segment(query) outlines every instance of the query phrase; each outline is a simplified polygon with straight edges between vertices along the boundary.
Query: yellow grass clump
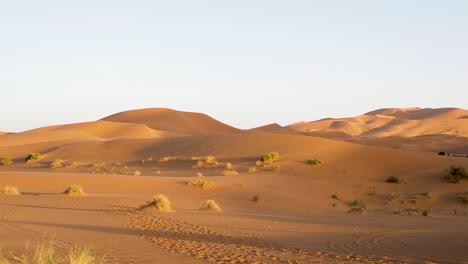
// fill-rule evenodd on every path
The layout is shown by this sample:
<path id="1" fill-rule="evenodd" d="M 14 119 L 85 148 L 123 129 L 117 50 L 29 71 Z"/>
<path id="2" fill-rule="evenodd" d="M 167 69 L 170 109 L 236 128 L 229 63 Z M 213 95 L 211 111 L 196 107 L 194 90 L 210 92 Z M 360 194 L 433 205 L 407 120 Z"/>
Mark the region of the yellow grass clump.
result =
<path id="1" fill-rule="evenodd" d="M 100 257 L 96 256 L 94 252 L 88 247 L 81 248 L 76 246 L 69 250 L 68 255 L 64 256 L 57 253 L 55 244 L 52 239 L 48 241 L 46 242 L 40 242 L 34 247 L 32 252 L 30 252 L 28 246 L 26 249 L 26 253 L 20 256 L 15 256 L 12 252 L 10 257 L 7 257 L 0 255 L 0 264 L 11 264 L 15 263 L 24 264 L 103 264 L 107 263 L 106 257 Z"/>
<path id="2" fill-rule="evenodd" d="M 238 175 L 238 172 L 235 170 L 224 170 L 223 172 L 223 176 L 233 176 Z"/>
<path id="3" fill-rule="evenodd" d="M 171 206 L 171 202 L 170 202 L 168 197 L 162 194 L 159 194 L 155 196 L 145 204 L 141 207 L 141 209 L 148 208 L 154 208 L 160 211 L 165 211 L 167 212 L 172 211 Z"/>
<path id="4" fill-rule="evenodd" d="M 3 189 L 2 194 L 7 195 L 20 195 L 20 193 L 17 187 L 16 187 L 7 186 Z"/>
<path id="5" fill-rule="evenodd" d="M 64 194 L 75 196 L 80 196 L 85 194 L 83 189 L 81 185 L 75 184 L 73 184 L 69 186 L 63 193 Z"/>
<path id="6" fill-rule="evenodd" d="M 208 210 L 217 211 L 221 211 L 221 210 L 220 206 L 216 203 L 216 201 L 212 199 L 209 199 L 204 201 L 200 208 L 200 210 Z"/>
<path id="7" fill-rule="evenodd" d="M 188 184 L 188 185 L 196 187 L 202 188 L 206 187 L 209 183 L 207 180 L 203 179 L 197 179 L 190 181 Z"/>

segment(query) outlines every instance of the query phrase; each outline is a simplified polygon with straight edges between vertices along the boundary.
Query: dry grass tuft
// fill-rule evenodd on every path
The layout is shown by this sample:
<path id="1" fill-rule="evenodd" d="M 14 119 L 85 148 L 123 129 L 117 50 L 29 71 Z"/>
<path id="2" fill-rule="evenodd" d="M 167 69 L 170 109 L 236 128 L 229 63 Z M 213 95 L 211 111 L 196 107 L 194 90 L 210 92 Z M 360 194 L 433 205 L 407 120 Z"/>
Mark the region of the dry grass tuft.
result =
<path id="1" fill-rule="evenodd" d="M 83 189 L 81 185 L 75 184 L 73 184 L 69 186 L 63 193 L 64 194 L 75 196 L 80 196 L 85 194 Z"/>
<path id="2" fill-rule="evenodd" d="M 223 176 L 234 176 L 238 175 L 238 172 L 235 170 L 224 170 L 223 172 Z"/>
<path id="3" fill-rule="evenodd" d="M 142 209 L 147 208 L 154 208 L 161 211 L 165 211 L 167 212 L 172 211 L 171 206 L 171 202 L 170 202 L 168 197 L 162 194 L 159 194 L 155 196 L 149 201 L 144 205 L 140 208 Z"/>
<path id="4" fill-rule="evenodd" d="M 207 180 L 203 179 L 197 179 L 190 181 L 188 184 L 188 185 L 200 188 L 202 188 L 206 187 L 209 183 Z"/>
<path id="5" fill-rule="evenodd" d="M 216 203 L 216 201 L 212 199 L 209 199 L 204 201 L 200 208 L 200 210 L 208 210 L 217 211 L 221 211 L 221 210 L 220 206 Z"/>
<path id="6" fill-rule="evenodd" d="M 20 195 L 20 193 L 17 187 L 6 186 L 2 192 L 2 194 L 7 195 Z"/>

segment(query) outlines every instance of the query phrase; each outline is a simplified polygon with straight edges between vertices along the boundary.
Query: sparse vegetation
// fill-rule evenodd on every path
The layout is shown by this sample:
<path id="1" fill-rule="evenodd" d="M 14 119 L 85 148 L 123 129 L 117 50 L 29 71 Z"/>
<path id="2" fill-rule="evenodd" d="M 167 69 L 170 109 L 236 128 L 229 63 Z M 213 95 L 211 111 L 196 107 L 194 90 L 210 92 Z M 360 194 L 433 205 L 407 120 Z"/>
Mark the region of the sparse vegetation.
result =
<path id="1" fill-rule="evenodd" d="M 322 164 L 322 161 L 318 159 L 310 159 L 312 160 L 308 160 L 307 163 L 309 165 L 315 166 L 316 165 Z"/>
<path id="2" fill-rule="evenodd" d="M 259 195 L 254 195 L 252 199 L 252 201 L 257 202 L 261 201 L 260 200 L 260 199 Z"/>
<path id="3" fill-rule="evenodd" d="M 40 153 L 29 153 L 26 158 L 25 160 L 27 161 L 31 161 L 39 159 L 41 155 Z"/>
<path id="4" fill-rule="evenodd" d="M 270 164 L 277 160 L 279 157 L 279 156 L 278 152 L 270 152 L 262 155 L 261 160 L 265 164 Z"/>
<path id="5" fill-rule="evenodd" d="M 63 193 L 64 194 L 75 196 L 80 196 L 85 194 L 83 189 L 81 185 L 75 184 L 73 184 L 69 186 Z"/>
<path id="6" fill-rule="evenodd" d="M 202 188 L 206 187 L 209 183 L 207 180 L 203 179 L 197 179 L 190 181 L 188 184 L 188 185 L 200 188 Z"/>
<path id="7" fill-rule="evenodd" d="M 3 264 L 103 264 L 107 262 L 105 257 L 99 257 L 88 247 L 81 248 L 76 246 L 69 250 L 68 255 L 64 256 L 59 254 L 56 250 L 56 246 L 52 239 L 46 242 L 41 242 L 36 245 L 30 253 L 28 246 L 26 249 L 24 254 L 20 256 L 16 256 L 10 252 L 10 256 L 8 257 L 0 255 L 0 263 Z"/>
<path id="8" fill-rule="evenodd" d="M 232 163 L 228 162 L 225 164 L 225 169 L 228 170 L 232 170 L 233 168 L 233 167 Z"/>
<path id="9" fill-rule="evenodd" d="M 254 167 L 250 167 L 248 170 L 249 173 L 254 173 L 258 170 Z"/>
<path id="10" fill-rule="evenodd" d="M 221 210 L 220 206 L 216 203 L 216 201 L 212 199 L 208 199 L 203 202 L 200 208 L 200 210 L 206 210 L 221 211 Z"/>
<path id="11" fill-rule="evenodd" d="M 238 175 L 238 172 L 235 170 L 224 170 L 223 172 L 223 176 L 234 176 Z"/>
<path id="12" fill-rule="evenodd" d="M 273 170 L 271 171 L 278 172 L 282 169 L 281 168 L 280 165 L 276 164 L 274 165 L 272 165 L 271 169 Z"/>
<path id="13" fill-rule="evenodd" d="M 7 186 L 3 189 L 2 194 L 7 195 L 20 195 L 20 193 L 17 187 L 16 187 Z"/>
<path id="14" fill-rule="evenodd" d="M 144 205 L 140 208 L 154 208 L 161 211 L 172 211 L 171 206 L 171 202 L 170 202 L 168 197 L 162 194 L 159 194 L 155 196 L 149 201 Z"/>
<path id="15" fill-rule="evenodd" d="M 445 178 L 449 181 L 453 183 L 457 183 L 464 179 L 468 178 L 468 174 L 464 167 L 460 166 L 455 166 L 453 165 L 446 169 L 445 174 Z"/>
<path id="16" fill-rule="evenodd" d="M 51 163 L 51 168 L 54 169 L 58 168 L 63 167 L 63 164 L 64 160 L 60 159 L 56 159 L 55 161 Z"/>
<path id="17" fill-rule="evenodd" d="M 362 199 L 356 199 L 352 202 L 351 206 L 357 208 L 366 208 L 366 204 L 364 200 Z"/>
<path id="18" fill-rule="evenodd" d="M 2 158 L 1 162 L 0 163 L 0 164 L 5 166 L 11 164 L 12 162 L 13 161 L 9 158 Z"/>
<path id="19" fill-rule="evenodd" d="M 404 182 L 404 179 L 396 176 L 389 176 L 388 178 L 387 176 L 386 182 L 391 183 L 393 183 L 400 184 Z"/>

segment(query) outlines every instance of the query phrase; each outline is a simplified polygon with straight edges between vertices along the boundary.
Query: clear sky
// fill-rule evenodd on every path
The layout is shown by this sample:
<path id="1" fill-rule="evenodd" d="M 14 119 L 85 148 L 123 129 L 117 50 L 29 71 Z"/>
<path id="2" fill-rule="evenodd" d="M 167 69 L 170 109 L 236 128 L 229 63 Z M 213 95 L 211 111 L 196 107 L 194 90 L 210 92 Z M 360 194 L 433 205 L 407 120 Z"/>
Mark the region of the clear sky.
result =
<path id="1" fill-rule="evenodd" d="M 48 125 L 96 120 L 111 114 L 132 109 L 155 107 L 166 107 L 184 111 L 203 112 L 225 123 L 241 128 L 249 128 L 275 122 L 285 125 L 300 121 L 307 121 L 328 117 L 347 117 L 386 107 L 468 107 L 468 1 L 456 0 L 321 1 L 305 0 L 210 0 L 165 1 L 153 0 L 91 0 L 69 1 L 34 0 L 10 1 L 0 1 L 0 108 L 1 114 L 0 131 L 21 131 Z"/>

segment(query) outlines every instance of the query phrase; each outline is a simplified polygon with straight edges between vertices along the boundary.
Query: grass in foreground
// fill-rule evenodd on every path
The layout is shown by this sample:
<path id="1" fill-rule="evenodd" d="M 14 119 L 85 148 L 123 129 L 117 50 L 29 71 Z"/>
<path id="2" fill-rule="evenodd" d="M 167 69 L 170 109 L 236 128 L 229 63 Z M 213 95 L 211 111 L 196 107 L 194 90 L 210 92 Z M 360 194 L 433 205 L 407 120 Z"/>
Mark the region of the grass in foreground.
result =
<path id="1" fill-rule="evenodd" d="M 0 264 L 103 264 L 107 262 L 105 257 L 99 257 L 88 247 L 81 248 L 76 246 L 69 250 L 68 254 L 64 256 L 58 253 L 55 248 L 56 248 L 52 240 L 48 242 L 39 242 L 30 253 L 29 247 L 26 247 L 25 253 L 21 256 L 17 256 L 10 252 L 7 257 L 5 254 L 0 254 Z"/>

